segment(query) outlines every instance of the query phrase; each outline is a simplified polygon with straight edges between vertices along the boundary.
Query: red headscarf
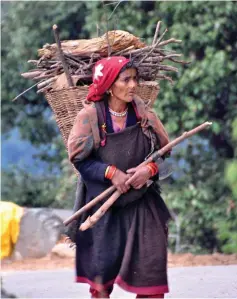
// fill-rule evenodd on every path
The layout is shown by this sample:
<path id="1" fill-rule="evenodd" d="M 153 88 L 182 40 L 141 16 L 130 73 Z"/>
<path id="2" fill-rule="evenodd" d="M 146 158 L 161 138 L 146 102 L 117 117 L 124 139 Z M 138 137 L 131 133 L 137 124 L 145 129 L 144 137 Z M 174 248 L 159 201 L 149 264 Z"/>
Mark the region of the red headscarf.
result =
<path id="1" fill-rule="evenodd" d="M 111 86 L 118 75 L 123 66 L 125 66 L 130 60 L 122 56 L 114 56 L 106 58 L 97 61 L 93 69 L 93 82 L 89 87 L 89 91 L 87 96 L 87 100 L 90 101 L 97 101 L 101 100 L 104 94 Z"/>

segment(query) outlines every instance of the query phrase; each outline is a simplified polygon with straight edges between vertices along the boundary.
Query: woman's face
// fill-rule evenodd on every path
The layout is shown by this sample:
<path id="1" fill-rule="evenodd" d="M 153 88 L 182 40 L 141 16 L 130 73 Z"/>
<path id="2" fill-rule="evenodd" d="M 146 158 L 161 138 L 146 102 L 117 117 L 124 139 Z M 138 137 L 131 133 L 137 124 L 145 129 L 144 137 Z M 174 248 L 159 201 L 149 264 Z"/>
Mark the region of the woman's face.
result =
<path id="1" fill-rule="evenodd" d="M 112 92 L 112 99 L 115 98 L 119 100 L 127 102 L 131 102 L 133 100 L 134 92 L 135 94 L 135 89 L 138 84 L 137 72 L 135 68 L 130 68 L 121 73 L 118 78 L 111 87 L 110 89 Z"/>

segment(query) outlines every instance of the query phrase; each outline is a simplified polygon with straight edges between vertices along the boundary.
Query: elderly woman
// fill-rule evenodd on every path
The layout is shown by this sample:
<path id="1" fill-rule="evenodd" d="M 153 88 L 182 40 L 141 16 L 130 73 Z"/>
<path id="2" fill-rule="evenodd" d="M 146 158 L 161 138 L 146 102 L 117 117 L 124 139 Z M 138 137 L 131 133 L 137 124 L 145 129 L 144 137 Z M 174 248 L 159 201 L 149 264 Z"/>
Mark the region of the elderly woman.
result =
<path id="1" fill-rule="evenodd" d="M 76 281 L 89 284 L 92 298 L 108 298 L 115 283 L 125 290 L 137 294 L 137 298 L 164 298 L 164 293 L 168 293 L 167 270 L 167 223 L 170 217 L 168 209 L 160 196 L 159 186 L 156 182 L 159 174 L 159 168 L 154 162 L 142 167 L 136 167 L 154 151 L 162 147 L 168 143 L 168 136 L 162 124 L 155 114 L 145 106 L 143 101 L 135 95 L 135 89 L 138 83 L 138 71 L 131 61 L 123 57 L 116 56 L 103 59 L 97 62 L 93 70 L 93 83 L 90 87 L 84 107 L 78 114 L 68 140 L 69 156 L 70 160 L 80 172 L 85 189 L 84 194 L 80 199 L 79 208 L 87 203 L 113 184 L 119 191 L 123 194 L 92 229 L 77 232 L 76 241 L 76 266 L 77 274 Z M 88 217 L 89 213 L 85 213 L 79 220 L 79 225 Z M 96 205 L 90 212 L 91 215 L 101 206 L 103 202 Z M 150 186 L 146 184 L 148 180 L 154 181 Z"/>

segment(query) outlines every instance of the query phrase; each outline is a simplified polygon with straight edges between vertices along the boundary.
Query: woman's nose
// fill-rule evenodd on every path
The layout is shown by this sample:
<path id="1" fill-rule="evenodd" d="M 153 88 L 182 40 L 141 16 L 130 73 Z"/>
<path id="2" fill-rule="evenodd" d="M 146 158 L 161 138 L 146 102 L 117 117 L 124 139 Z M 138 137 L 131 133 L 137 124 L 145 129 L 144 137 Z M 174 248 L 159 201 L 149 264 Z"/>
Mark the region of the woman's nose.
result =
<path id="1" fill-rule="evenodd" d="M 129 87 L 133 89 L 137 86 L 137 81 L 135 80 L 131 80 L 130 83 Z"/>

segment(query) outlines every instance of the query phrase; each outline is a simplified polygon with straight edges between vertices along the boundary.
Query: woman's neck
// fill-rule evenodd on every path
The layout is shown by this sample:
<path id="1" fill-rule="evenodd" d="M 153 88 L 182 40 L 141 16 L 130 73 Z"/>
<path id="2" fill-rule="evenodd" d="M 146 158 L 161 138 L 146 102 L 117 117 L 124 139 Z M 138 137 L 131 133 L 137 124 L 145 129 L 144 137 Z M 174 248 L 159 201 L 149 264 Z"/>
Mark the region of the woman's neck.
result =
<path id="1" fill-rule="evenodd" d="M 126 110 L 127 106 L 127 103 L 118 99 L 114 98 L 110 98 L 108 102 L 109 107 L 114 111 L 120 113 Z"/>

